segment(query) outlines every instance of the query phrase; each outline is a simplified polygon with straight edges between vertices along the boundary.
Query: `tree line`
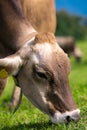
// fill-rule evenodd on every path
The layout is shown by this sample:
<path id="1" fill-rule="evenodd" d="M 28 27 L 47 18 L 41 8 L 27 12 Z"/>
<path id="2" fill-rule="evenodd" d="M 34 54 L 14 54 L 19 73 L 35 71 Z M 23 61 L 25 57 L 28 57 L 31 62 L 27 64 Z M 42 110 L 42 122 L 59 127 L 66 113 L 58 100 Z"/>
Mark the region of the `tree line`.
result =
<path id="1" fill-rule="evenodd" d="M 60 11 L 56 13 L 57 20 L 56 35 L 59 36 L 72 36 L 76 38 L 77 39 L 85 39 L 83 38 L 87 37 L 87 19 L 80 16 L 71 15 L 64 11 Z"/>

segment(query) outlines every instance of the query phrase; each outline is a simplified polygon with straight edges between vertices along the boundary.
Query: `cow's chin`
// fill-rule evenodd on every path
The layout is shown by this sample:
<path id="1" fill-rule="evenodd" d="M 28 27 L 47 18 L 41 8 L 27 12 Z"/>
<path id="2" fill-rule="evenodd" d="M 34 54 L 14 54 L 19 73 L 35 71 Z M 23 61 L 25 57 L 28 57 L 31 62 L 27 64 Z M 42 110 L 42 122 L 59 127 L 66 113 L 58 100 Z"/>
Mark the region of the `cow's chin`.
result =
<path id="1" fill-rule="evenodd" d="M 51 121 L 51 122 L 56 124 L 57 123 L 69 123 L 67 122 L 72 121 L 77 122 L 80 118 L 80 111 L 81 110 L 77 109 L 69 112 L 68 111 L 64 113 L 57 112 L 54 114 L 55 115 L 50 117 Z"/>

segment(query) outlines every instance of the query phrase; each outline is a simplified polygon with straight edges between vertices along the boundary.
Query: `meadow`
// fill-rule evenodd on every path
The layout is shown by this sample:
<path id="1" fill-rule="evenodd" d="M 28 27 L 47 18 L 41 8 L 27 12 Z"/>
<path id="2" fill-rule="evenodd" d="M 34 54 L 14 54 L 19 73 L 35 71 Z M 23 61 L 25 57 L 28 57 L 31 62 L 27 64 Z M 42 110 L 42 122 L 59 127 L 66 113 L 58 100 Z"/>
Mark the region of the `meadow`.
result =
<path id="1" fill-rule="evenodd" d="M 71 122 L 68 124 L 67 125 L 63 123 L 61 124 L 54 124 L 50 123 L 48 116 L 44 114 L 35 107 L 23 96 L 22 102 L 20 107 L 15 114 L 14 114 L 8 110 L 8 106 L 11 96 L 12 91 L 14 84 L 14 83 L 11 76 L 11 79 L 10 77 L 8 83 L 5 90 L 4 91 L 2 96 L 0 99 L 0 130 L 87 130 L 87 40 L 83 40 L 85 41 L 78 41 L 77 43 L 79 47 L 80 47 L 83 52 L 83 57 L 81 61 L 82 62 L 77 63 L 75 59 L 72 56 L 71 61 L 71 72 L 69 76 L 70 86 L 75 100 L 77 104 L 81 111 L 81 118 L 77 123 Z"/>

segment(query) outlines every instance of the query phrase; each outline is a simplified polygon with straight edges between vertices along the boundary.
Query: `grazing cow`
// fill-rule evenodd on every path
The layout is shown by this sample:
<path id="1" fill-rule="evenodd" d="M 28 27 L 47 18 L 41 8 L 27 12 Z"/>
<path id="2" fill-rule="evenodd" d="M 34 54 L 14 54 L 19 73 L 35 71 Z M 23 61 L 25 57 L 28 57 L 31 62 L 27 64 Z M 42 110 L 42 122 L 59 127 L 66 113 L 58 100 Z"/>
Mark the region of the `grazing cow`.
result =
<path id="1" fill-rule="evenodd" d="M 57 42 L 59 45 L 64 51 L 66 53 L 70 56 L 72 55 L 77 59 L 75 60 L 80 61 L 82 57 L 82 53 L 80 49 L 76 46 L 75 41 L 76 40 L 72 37 L 67 36 L 69 37 L 64 37 L 60 36 L 62 37 L 56 37 Z"/>
<path id="2" fill-rule="evenodd" d="M 4 86 L 5 84 L 5 79 L 7 79 L 7 77 L 11 75 L 16 79 L 17 83 L 24 94 L 35 106 L 48 115 L 53 123 L 62 122 L 67 122 L 71 120 L 76 121 L 80 120 L 80 111 L 74 101 L 70 89 L 68 80 L 68 76 L 70 71 L 70 63 L 68 57 L 58 45 L 54 36 L 52 33 L 48 32 L 38 33 L 35 29 L 28 20 L 27 15 L 25 15 L 24 9 L 26 10 L 27 5 L 23 7 L 24 3 L 29 2 L 29 0 L 2 0 L 0 3 L 0 45 L 3 50 L 1 54 L 0 65 L 0 81 L 4 82 Z M 54 2 L 54 0 L 48 0 L 50 4 Z M 3 87 L 2 86 L 0 91 L 1 92 Z M 48 8 L 47 13 L 49 9 L 50 8 Z"/>

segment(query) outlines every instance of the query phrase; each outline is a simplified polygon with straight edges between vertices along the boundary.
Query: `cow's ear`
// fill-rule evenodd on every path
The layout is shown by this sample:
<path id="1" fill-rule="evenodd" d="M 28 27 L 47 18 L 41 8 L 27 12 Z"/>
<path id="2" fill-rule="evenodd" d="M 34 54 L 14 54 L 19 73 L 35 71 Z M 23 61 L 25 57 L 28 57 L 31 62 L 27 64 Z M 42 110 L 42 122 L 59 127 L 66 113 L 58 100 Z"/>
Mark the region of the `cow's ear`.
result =
<path id="1" fill-rule="evenodd" d="M 0 60 L 0 78 L 6 78 L 10 75 L 16 75 L 18 72 L 20 68 L 23 64 L 23 60 L 21 59 L 20 55 L 15 54 L 1 59 Z"/>

